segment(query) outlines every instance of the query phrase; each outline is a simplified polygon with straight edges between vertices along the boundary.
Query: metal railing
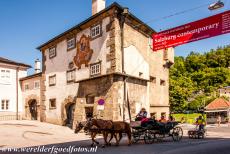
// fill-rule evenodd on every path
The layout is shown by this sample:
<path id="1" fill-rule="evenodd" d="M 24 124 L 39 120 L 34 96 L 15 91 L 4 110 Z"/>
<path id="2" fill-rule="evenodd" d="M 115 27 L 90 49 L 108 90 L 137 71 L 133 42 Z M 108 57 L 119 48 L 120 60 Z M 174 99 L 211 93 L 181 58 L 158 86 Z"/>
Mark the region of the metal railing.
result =
<path id="1" fill-rule="evenodd" d="M 17 120 L 17 116 L 15 115 L 0 115 L 0 121 L 14 120 Z M 21 115 L 18 115 L 18 119 L 21 120 L 22 119 Z"/>

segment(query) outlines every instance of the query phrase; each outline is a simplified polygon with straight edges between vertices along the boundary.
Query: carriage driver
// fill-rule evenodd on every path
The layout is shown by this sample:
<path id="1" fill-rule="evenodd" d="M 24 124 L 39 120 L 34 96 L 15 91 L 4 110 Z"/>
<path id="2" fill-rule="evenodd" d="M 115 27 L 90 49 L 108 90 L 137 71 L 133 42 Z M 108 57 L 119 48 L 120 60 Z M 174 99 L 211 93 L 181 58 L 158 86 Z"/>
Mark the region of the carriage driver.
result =
<path id="1" fill-rule="evenodd" d="M 199 131 L 203 130 L 205 125 L 205 121 L 203 117 L 201 116 L 199 116 L 196 121 L 196 125 L 199 126 Z"/>
<path id="2" fill-rule="evenodd" d="M 147 117 L 147 112 L 145 108 L 142 108 L 138 114 L 136 115 L 136 119 L 134 120 L 139 121 L 140 121 L 145 118 Z"/>

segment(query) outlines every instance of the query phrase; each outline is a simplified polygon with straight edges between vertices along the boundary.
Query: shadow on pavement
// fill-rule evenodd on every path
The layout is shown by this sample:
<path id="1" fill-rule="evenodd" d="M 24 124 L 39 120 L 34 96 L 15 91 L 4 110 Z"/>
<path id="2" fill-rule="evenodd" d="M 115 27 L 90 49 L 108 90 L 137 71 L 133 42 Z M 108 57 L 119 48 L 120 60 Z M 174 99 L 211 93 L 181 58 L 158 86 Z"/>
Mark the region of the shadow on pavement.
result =
<path id="1" fill-rule="evenodd" d="M 42 153 L 40 154 L 48 153 L 52 154 L 77 153 L 102 153 L 117 154 L 121 153 L 132 154 L 160 154 L 158 153 L 164 154 L 183 153 L 190 154 L 190 153 L 194 154 L 213 153 L 211 152 L 220 153 L 226 153 L 226 148 L 230 151 L 230 138 L 216 138 L 194 139 L 189 139 L 185 137 L 179 142 L 175 142 L 169 137 L 163 139 L 152 144 L 144 144 L 144 141 L 141 141 L 130 146 L 127 145 L 127 140 L 128 139 L 124 138 L 119 146 L 114 146 L 114 139 L 112 142 L 112 146 L 108 146 L 104 148 L 100 147 L 104 143 L 102 139 L 97 139 L 101 144 L 97 147 L 90 147 L 91 140 L 86 140 L 71 142 L 53 144 L 36 146 L 23 148 L 13 149 L 10 151 L 1 151 L 0 153 L 9 154 L 24 154 L 37 153 L 35 154 Z M 216 151 L 217 148 L 220 151 Z M 228 145 L 227 147 L 224 145 Z M 224 146 L 224 148 L 221 147 Z"/>

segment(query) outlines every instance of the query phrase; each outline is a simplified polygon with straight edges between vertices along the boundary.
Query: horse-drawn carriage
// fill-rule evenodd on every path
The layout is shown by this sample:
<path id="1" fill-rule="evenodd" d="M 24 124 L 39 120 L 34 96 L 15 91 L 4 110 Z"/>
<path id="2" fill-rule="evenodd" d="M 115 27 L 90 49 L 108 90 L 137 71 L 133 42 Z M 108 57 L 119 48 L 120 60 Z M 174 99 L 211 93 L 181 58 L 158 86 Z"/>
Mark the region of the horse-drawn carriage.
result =
<path id="1" fill-rule="evenodd" d="M 181 140 L 183 135 L 183 131 L 181 127 L 177 126 L 178 124 L 178 122 L 173 122 L 161 123 L 156 121 L 150 124 L 144 126 L 139 123 L 141 122 L 138 122 L 134 121 L 136 122 L 131 122 L 132 131 L 133 141 L 135 143 L 143 139 L 146 144 L 150 144 L 154 142 L 155 140 L 159 140 L 168 136 L 171 136 L 174 142 L 175 141 L 179 141 Z"/>
<path id="2" fill-rule="evenodd" d="M 120 142 L 123 135 L 121 134 L 125 133 L 127 135 L 128 139 L 128 145 L 132 144 L 131 143 L 131 139 L 132 137 L 134 143 L 139 141 L 140 140 L 144 140 L 146 144 L 149 144 L 154 142 L 154 140 L 160 139 L 165 137 L 170 136 L 172 137 L 173 141 L 180 141 L 183 135 L 183 133 L 182 128 L 177 126 L 179 124 L 176 122 L 161 123 L 156 121 L 153 123 L 146 125 L 147 126 L 139 125 L 142 123 L 138 122 L 131 122 L 131 124 L 127 123 L 128 122 L 106 120 L 98 119 L 89 119 L 89 120 L 85 122 L 81 122 L 76 125 L 75 133 L 77 133 L 82 129 L 84 128 L 84 131 L 90 132 L 92 140 L 92 142 L 91 146 L 94 146 L 94 143 L 99 144 L 99 142 L 95 140 L 96 135 L 99 134 L 103 134 L 104 141 L 105 145 L 110 145 L 111 143 L 110 142 L 114 136 L 116 141 L 116 145 L 119 145 L 119 141 Z M 108 136 L 110 133 L 110 138 L 108 142 L 107 140 Z"/>

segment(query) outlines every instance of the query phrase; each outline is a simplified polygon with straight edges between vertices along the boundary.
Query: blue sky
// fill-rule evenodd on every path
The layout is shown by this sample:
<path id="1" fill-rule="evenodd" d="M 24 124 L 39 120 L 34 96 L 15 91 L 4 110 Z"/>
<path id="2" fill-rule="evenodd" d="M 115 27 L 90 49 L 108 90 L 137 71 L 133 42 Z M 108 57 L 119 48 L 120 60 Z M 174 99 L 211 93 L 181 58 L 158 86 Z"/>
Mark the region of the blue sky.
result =
<path id="1" fill-rule="evenodd" d="M 91 0 L 16 0 L 0 0 L 0 56 L 29 64 L 33 66 L 36 58 L 41 58 L 41 53 L 35 48 L 57 35 L 72 27 L 82 21 L 91 16 Z M 116 0 L 119 4 L 129 7 L 130 11 L 157 31 L 164 30 L 216 14 L 230 9 L 230 0 L 221 0 L 225 3 L 225 7 L 219 10 L 213 11 L 209 11 L 207 8 L 209 3 L 210 4 L 217 0 L 148 0 Z M 186 56 L 190 51 L 205 52 L 218 46 L 230 44 L 230 34 L 226 34 L 224 35 L 183 45 L 175 48 L 177 56 Z M 155 20 L 149 23 L 148 21 L 166 16 L 185 10 L 197 7 L 206 4 L 208 5 L 189 12 L 163 20 Z M 105 1 L 107 6 L 114 2 L 115 0 L 109 0 Z"/>

